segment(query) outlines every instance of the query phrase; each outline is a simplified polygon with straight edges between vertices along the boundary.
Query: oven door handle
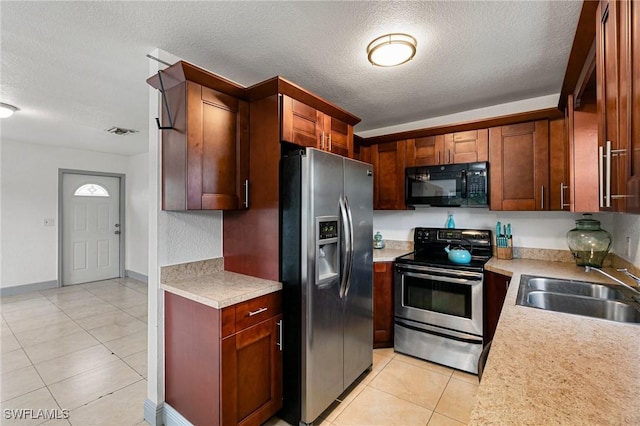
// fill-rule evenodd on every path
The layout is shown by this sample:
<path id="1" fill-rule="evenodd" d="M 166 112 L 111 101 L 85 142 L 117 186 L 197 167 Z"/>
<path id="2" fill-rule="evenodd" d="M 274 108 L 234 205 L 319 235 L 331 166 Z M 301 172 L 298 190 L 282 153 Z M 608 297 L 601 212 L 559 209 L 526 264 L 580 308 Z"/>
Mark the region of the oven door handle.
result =
<path id="1" fill-rule="evenodd" d="M 416 273 L 403 271 L 399 273 L 404 276 L 409 276 L 419 278 L 423 278 L 430 279 L 436 281 L 441 281 L 460 284 L 473 286 L 474 285 L 482 283 L 482 279 L 474 280 L 455 278 L 443 276 L 438 276 L 421 273 Z"/>
<path id="2" fill-rule="evenodd" d="M 445 330 L 425 324 L 419 324 L 412 321 L 407 321 L 396 317 L 395 322 L 396 325 L 421 332 L 451 339 L 467 343 L 476 344 L 482 344 L 483 340 L 482 337 L 466 333 L 450 330 L 449 329 Z"/>

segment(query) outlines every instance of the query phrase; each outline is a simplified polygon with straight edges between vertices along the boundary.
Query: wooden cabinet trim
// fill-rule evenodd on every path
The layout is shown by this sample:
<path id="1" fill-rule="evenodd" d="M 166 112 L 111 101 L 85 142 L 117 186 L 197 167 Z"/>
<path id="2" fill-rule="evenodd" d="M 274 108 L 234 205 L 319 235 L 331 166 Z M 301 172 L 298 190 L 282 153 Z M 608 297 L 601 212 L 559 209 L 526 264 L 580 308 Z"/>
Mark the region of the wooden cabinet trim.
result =
<path id="1" fill-rule="evenodd" d="M 384 143 L 446 134 L 494 127 L 537 120 L 561 118 L 564 116 L 564 112 L 556 108 L 545 109 L 507 115 L 481 120 L 471 121 L 409 131 L 383 135 L 366 138 L 361 138 L 361 144 L 365 146 L 372 146 L 380 143 Z"/>

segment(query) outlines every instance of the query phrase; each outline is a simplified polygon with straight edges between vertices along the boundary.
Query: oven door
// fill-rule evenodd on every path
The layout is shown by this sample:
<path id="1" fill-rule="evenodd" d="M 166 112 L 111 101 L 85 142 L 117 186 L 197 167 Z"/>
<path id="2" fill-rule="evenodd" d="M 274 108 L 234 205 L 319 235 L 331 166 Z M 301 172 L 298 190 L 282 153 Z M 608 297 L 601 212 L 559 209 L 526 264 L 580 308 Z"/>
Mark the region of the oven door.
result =
<path id="1" fill-rule="evenodd" d="M 479 272 L 460 271 L 450 269 L 401 264 L 396 266 L 394 282 L 395 290 L 395 313 L 396 319 L 405 319 L 478 336 L 483 336 L 483 319 L 482 296 L 483 274 Z"/>

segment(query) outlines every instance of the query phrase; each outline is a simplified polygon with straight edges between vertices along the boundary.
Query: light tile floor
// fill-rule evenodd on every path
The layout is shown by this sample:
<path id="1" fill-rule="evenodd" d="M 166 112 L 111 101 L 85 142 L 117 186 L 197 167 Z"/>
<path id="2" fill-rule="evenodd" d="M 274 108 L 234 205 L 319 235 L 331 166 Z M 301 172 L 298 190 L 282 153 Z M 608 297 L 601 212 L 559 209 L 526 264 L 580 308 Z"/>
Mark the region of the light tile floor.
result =
<path id="1" fill-rule="evenodd" d="M 146 348 L 147 286 L 143 283 L 127 278 L 96 282 L 0 298 L 1 327 L 0 382 L 0 424 L 5 425 L 79 425 L 146 425 L 143 419 L 143 402 L 146 396 L 147 353 Z M 478 384 L 477 376 L 472 375 L 396 353 L 391 349 L 378 349 L 374 351 L 372 371 L 356 386 L 330 407 L 319 419 L 319 426 L 372 426 L 376 425 L 429 426 L 463 425 L 468 422 Z M 8 420 L 5 409 L 33 409 L 31 415 L 36 419 Z M 57 410 L 58 415 L 68 409 L 68 419 L 48 420 L 37 409 Z M 287 424 L 274 417 L 267 424 L 271 426 Z"/>
<path id="2" fill-rule="evenodd" d="M 405 426 L 462 426 L 468 423 L 470 413 L 475 402 L 478 383 L 477 376 L 465 373 L 394 352 L 391 348 L 374 350 L 372 371 L 354 387 L 322 414 L 317 422 L 317 426 L 388 426 L 392 425 Z M 268 422 L 268 426 L 283 426 L 288 425 L 283 420 L 272 419 Z"/>
<path id="3" fill-rule="evenodd" d="M 22 426 L 43 424 L 48 426 L 69 425 L 148 425 L 143 419 L 143 403 L 146 397 L 147 333 L 147 285 L 134 279 L 124 278 L 96 282 L 10 296 L 0 298 L 1 327 L 0 332 L 0 406 L 1 424 Z M 22 415 L 22 419 L 10 418 Z"/>

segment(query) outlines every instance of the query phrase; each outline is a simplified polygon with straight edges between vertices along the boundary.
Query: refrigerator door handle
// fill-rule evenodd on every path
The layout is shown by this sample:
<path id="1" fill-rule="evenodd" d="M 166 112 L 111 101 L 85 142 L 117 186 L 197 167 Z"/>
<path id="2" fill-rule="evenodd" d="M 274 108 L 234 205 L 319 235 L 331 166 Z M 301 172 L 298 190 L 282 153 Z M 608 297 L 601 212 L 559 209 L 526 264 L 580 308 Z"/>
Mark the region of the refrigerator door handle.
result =
<path id="1" fill-rule="evenodd" d="M 341 299 L 345 297 L 346 293 L 346 287 L 349 276 L 349 254 L 351 250 L 350 244 L 351 240 L 350 235 L 349 218 L 345 196 L 340 194 L 339 202 L 339 206 L 342 228 L 342 239 L 345 249 L 341 256 L 342 261 L 341 281 L 339 293 Z"/>
<path id="2" fill-rule="evenodd" d="M 345 298 L 348 294 L 351 283 L 351 279 L 353 264 L 354 252 L 354 248 L 353 233 L 354 235 L 353 226 L 353 222 L 352 215 L 348 199 L 345 194 L 344 196 L 346 209 L 348 219 L 349 233 L 349 250 L 347 254 L 348 260 L 348 265 L 346 285 L 344 294 Z"/>

